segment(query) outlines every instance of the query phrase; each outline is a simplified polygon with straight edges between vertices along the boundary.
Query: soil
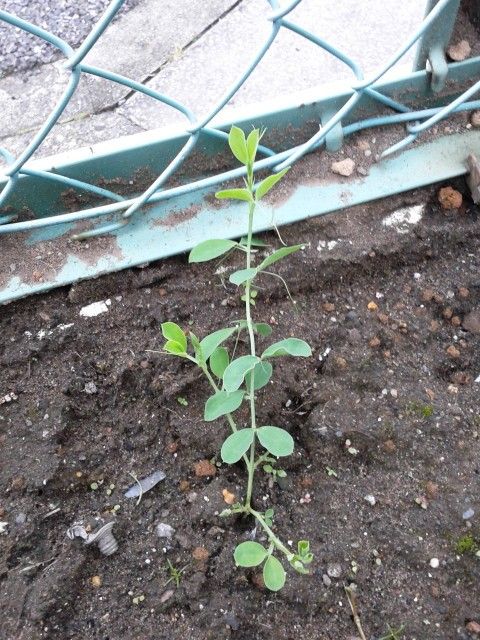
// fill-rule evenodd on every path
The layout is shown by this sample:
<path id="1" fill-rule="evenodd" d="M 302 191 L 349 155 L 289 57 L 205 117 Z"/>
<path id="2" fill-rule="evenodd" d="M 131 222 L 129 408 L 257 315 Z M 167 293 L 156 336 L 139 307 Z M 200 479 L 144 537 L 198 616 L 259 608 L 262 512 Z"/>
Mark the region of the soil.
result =
<path id="1" fill-rule="evenodd" d="M 227 262 L 191 266 L 184 255 L 17 302 L 1 308 L 0 433 L 0 519 L 6 532 L 0 535 L 2 640 L 130 639 L 349 640 L 359 637 L 343 587 L 356 584 L 358 611 L 366 638 L 379 640 L 392 628 L 404 626 L 403 637 L 412 640 L 470 639 L 467 623 L 480 620 L 480 559 L 474 554 L 480 541 L 479 456 L 480 297 L 478 208 L 471 203 L 463 180 L 449 183 L 465 194 L 460 210 L 442 211 L 437 200 L 438 186 L 304 222 L 281 230 L 286 243 L 306 242 L 306 248 L 277 265 L 296 301 L 294 307 L 277 279 L 261 281 L 254 318 L 271 323 L 275 333 L 263 343 L 293 335 L 309 341 L 315 355 L 310 359 L 277 358 L 273 383 L 258 393 L 259 422 L 288 428 L 296 442 L 295 454 L 283 460 L 288 476 L 279 486 L 258 473 L 254 503 L 275 508 L 275 529 L 285 541 L 309 538 L 315 557 L 310 576 L 289 573 L 285 588 L 277 594 L 265 591 L 255 571 L 234 568 L 233 547 L 251 534 L 253 522 L 218 517 L 231 493 L 241 499 L 246 487 L 243 467 L 220 465 L 218 451 L 227 431 L 223 422 L 205 424 L 201 419 L 209 387 L 189 363 L 161 354 L 160 322 L 172 320 L 202 336 L 242 316 L 242 302 L 224 274 Z M 94 530 L 113 518 L 118 550 L 110 556 L 101 555 L 97 547 L 66 536 L 67 529 L 77 521 Z M 402 234 L 381 224 L 387 215 L 401 206 L 425 205 L 421 221 Z M 124 498 L 126 488 L 158 469 L 167 477 L 139 499 Z M 79 316 L 83 305 L 109 298 L 108 311 L 95 317 Z M 156 536 L 160 522 L 175 528 L 171 539 Z M 182 572 L 178 586 L 170 578 L 166 559 Z M 262 239 L 278 247 L 276 235 L 268 232 Z M 243 409 L 237 415 L 240 424 L 248 418 Z"/>

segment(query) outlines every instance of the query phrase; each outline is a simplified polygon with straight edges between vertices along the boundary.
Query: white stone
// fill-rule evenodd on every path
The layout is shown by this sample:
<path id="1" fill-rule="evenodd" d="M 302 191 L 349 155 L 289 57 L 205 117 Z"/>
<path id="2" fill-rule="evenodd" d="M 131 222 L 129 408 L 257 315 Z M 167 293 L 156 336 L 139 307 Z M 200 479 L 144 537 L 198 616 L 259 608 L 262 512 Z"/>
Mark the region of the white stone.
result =
<path id="1" fill-rule="evenodd" d="M 110 299 L 105 301 L 100 301 L 92 303 L 81 308 L 80 312 L 80 316 L 87 317 L 94 317 L 109 311 L 108 307 L 111 303 Z"/>
<path id="2" fill-rule="evenodd" d="M 168 524 L 164 523 L 159 523 L 156 528 L 157 536 L 161 538 L 171 538 L 173 535 L 175 531 L 173 527 Z"/>
<path id="3" fill-rule="evenodd" d="M 402 208 L 395 211 L 385 218 L 382 221 L 383 226 L 392 227 L 400 234 L 408 233 L 410 226 L 418 224 L 422 218 L 424 213 L 425 205 L 418 205 Z"/>
<path id="4" fill-rule="evenodd" d="M 431 559 L 429 563 L 431 568 L 438 568 L 440 564 L 439 559 L 434 557 L 434 558 Z"/>
<path id="5" fill-rule="evenodd" d="M 347 177 L 351 176 L 355 168 L 355 162 L 350 158 L 346 158 L 346 159 L 331 163 L 331 168 L 332 172 L 342 176 Z"/>
<path id="6" fill-rule="evenodd" d="M 370 494 L 369 494 L 365 496 L 364 497 L 365 501 L 367 501 L 371 506 L 375 506 L 376 502 L 376 497 Z"/>

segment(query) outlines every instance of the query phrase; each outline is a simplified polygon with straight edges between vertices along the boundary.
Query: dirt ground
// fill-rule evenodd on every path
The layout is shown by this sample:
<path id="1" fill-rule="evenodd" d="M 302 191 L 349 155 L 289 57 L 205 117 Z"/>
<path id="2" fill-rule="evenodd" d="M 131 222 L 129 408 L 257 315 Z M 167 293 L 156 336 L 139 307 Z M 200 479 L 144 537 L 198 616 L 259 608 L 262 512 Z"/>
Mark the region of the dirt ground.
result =
<path id="1" fill-rule="evenodd" d="M 276 359 L 273 382 L 258 394 L 260 422 L 288 428 L 297 443 L 293 457 L 285 459 L 286 481 L 272 486 L 259 472 L 255 492 L 255 504 L 275 507 L 275 527 L 285 541 L 309 538 L 315 557 L 309 577 L 290 573 L 284 590 L 276 594 L 264 590 L 255 571 L 234 568 L 232 549 L 249 535 L 253 522 L 220 518 L 224 488 L 241 498 L 246 486 L 243 467 L 219 464 L 219 447 L 227 431 L 222 421 L 206 424 L 201 419 L 209 387 L 189 364 L 161 354 L 160 322 L 172 320 L 202 336 L 242 316 L 242 305 L 227 273 L 241 258 L 216 264 L 188 266 L 185 255 L 1 307 L 0 432 L 0 583 L 2 640 L 73 639 L 266 640 L 348 640 L 359 638 L 343 587 L 357 585 L 358 608 L 366 639 L 448 640 L 474 638 L 475 622 L 480 623 L 480 518 L 479 478 L 480 301 L 478 208 L 470 202 L 463 179 L 453 184 L 465 194 L 461 209 L 445 213 L 436 202 L 437 186 L 282 229 L 286 243 L 306 242 L 305 249 L 279 264 L 278 271 L 288 282 L 297 304 L 294 308 L 278 281 L 265 279 L 255 309 L 255 320 L 269 322 L 275 331 L 264 343 L 290 335 L 308 340 L 315 354 L 311 359 Z M 67 528 L 79 521 L 94 529 L 112 518 L 119 548 L 111 557 L 66 536 Z M 158 469 L 167 477 L 137 502 L 122 495 L 128 486 Z M 397 228 L 383 224 L 386 217 L 400 207 L 422 207 L 420 222 Z M 80 316 L 81 307 L 108 298 L 107 312 L 95 317 Z M 167 559 L 182 572 L 178 587 L 170 580 Z M 175 528 L 171 540 L 156 535 L 160 522 Z M 262 235 L 272 247 L 280 244 L 274 233 Z M 404 631 L 388 637 L 388 626 Z"/>

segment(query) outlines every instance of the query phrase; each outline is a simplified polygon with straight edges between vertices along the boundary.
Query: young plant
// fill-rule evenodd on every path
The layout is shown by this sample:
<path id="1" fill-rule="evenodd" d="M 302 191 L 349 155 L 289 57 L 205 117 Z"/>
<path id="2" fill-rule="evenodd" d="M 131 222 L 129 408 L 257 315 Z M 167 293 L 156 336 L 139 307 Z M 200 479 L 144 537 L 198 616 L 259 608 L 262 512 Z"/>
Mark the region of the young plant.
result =
<path id="1" fill-rule="evenodd" d="M 216 198 L 244 201 L 248 212 L 248 235 L 239 241 L 214 239 L 200 243 L 190 252 L 189 261 L 195 263 L 209 261 L 234 250 L 245 254 L 245 267 L 232 273 L 228 280 L 240 289 L 241 299 L 245 304 L 245 317 L 235 322 L 234 326 L 219 329 L 201 340 L 190 331 L 186 333 L 175 322 L 162 323 L 162 333 L 166 340 L 164 350 L 172 355 L 189 360 L 202 370 L 214 392 L 205 402 L 204 421 L 213 421 L 224 416 L 232 432 L 221 446 L 221 458 L 225 464 L 235 464 L 241 460 L 245 463 L 247 474 L 246 494 L 243 502 L 225 510 L 222 515 L 241 513 L 252 516 L 264 531 L 268 541 L 266 546 L 254 541 L 241 542 L 235 549 L 234 558 L 238 567 L 253 567 L 263 565 L 263 578 L 267 588 L 275 592 L 283 587 L 286 577 L 285 570 L 279 558 L 284 558 L 298 573 L 308 573 L 308 567 L 313 558 L 308 541 L 299 540 L 296 553 L 286 546 L 272 530 L 273 510 L 259 511 L 253 506 L 252 497 L 255 471 L 259 466 L 275 477 L 282 477 L 284 472 L 274 467 L 278 458 L 291 455 L 294 449 L 294 442 L 288 431 L 273 425 L 257 425 L 256 398 L 258 392 L 267 385 L 272 375 L 275 358 L 284 356 L 311 357 L 311 348 L 305 341 L 295 338 L 286 338 L 273 343 L 261 352 L 257 352 L 257 336 L 267 337 L 273 332 L 269 324 L 253 322 L 252 312 L 257 296 L 256 279 L 267 275 L 281 277 L 266 270 L 280 260 L 302 248 L 302 245 L 284 246 L 255 265 L 253 247 L 262 246 L 252 236 L 254 216 L 257 204 L 282 178 L 288 169 L 267 177 L 255 185 L 253 168 L 261 133 L 254 128 L 247 137 L 241 129 L 233 126 L 229 135 L 229 146 L 236 159 L 246 167 L 245 187 L 219 191 Z M 225 344 L 228 339 L 238 336 L 243 330 L 248 334 L 249 353 L 233 358 Z M 249 408 L 249 425 L 238 425 L 232 415 L 246 402 Z M 258 446 L 263 448 L 263 453 L 257 454 Z"/>

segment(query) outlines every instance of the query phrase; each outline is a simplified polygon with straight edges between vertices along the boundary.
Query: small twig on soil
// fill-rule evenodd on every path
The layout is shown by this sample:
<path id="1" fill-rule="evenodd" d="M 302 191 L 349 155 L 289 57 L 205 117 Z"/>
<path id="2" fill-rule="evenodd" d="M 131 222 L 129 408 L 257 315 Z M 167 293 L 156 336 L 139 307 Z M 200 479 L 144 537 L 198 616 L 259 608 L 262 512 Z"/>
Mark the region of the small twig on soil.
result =
<path id="1" fill-rule="evenodd" d="M 142 499 L 143 495 L 143 488 L 137 477 L 134 473 L 130 472 L 128 472 L 130 476 L 134 479 L 134 481 L 138 484 L 140 492 L 136 505 L 137 506 L 139 505 Z"/>
<path id="2" fill-rule="evenodd" d="M 347 598 L 349 602 L 355 624 L 360 635 L 361 640 L 367 640 L 367 639 L 363 630 L 358 612 L 357 605 L 356 593 L 353 587 L 344 587 Z"/>
<path id="3" fill-rule="evenodd" d="M 57 507 L 47 513 L 43 516 L 43 519 L 46 519 L 61 511 L 61 507 Z"/>

